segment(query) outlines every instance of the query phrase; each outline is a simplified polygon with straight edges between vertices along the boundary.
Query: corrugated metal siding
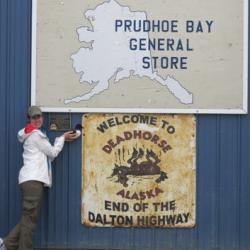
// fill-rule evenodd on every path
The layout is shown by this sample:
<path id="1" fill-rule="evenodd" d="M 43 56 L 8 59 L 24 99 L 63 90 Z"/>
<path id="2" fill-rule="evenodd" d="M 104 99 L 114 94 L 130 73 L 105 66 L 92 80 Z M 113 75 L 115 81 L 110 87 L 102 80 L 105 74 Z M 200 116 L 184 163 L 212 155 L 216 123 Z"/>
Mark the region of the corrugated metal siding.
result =
<path id="1" fill-rule="evenodd" d="M 54 164 L 54 186 L 45 196 L 41 220 L 35 236 L 36 247 L 50 247 L 100 249 L 191 250 L 250 250 L 250 115 L 245 116 L 229 115 L 198 115 L 197 132 L 197 224 L 194 229 L 119 229 L 85 228 L 80 223 L 81 157 L 81 149 L 80 140 L 66 146 L 63 152 Z M 0 142 L 0 235 L 5 235 L 18 220 L 20 213 L 20 194 L 17 179 L 18 172 L 22 162 L 21 154 L 22 149 L 16 138 L 16 133 L 25 123 L 25 114 L 30 101 L 30 72 L 31 0 L 0 0 Z M 81 114 L 72 114 L 73 124 L 80 122 Z M 58 134 L 49 133 L 52 139 Z"/>

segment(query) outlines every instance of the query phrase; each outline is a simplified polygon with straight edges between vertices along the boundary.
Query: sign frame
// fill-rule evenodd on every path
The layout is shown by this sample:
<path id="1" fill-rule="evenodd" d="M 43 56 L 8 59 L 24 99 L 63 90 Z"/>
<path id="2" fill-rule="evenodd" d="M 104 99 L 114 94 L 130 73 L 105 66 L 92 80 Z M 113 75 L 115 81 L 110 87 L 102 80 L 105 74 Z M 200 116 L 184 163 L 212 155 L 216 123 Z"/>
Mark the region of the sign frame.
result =
<path id="1" fill-rule="evenodd" d="M 220 109 L 196 109 L 159 108 L 90 108 L 84 107 L 78 108 L 56 107 L 50 107 L 42 106 L 41 108 L 43 112 L 66 112 L 85 113 L 85 112 L 94 113 L 144 113 L 185 114 L 248 114 L 248 48 L 249 26 L 248 22 L 249 18 L 249 13 L 248 9 L 249 7 L 248 0 L 244 0 L 243 9 L 244 16 L 243 17 L 243 68 L 243 97 L 242 102 L 243 108 L 233 109 L 228 108 Z M 37 34 L 37 2 L 40 0 L 32 0 L 32 27 L 31 64 L 31 105 L 36 105 L 36 63 L 37 55 L 36 57 Z"/>

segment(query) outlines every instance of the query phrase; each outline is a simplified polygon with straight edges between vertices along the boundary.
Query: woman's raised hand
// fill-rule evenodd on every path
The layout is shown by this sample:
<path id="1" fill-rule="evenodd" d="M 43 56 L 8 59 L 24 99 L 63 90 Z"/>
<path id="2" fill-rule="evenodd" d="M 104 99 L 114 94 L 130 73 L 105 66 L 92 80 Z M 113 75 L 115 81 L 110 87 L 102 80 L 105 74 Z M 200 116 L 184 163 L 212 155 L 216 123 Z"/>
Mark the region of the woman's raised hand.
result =
<path id="1" fill-rule="evenodd" d="M 73 141 L 79 137 L 80 136 L 76 133 L 73 132 L 75 131 L 67 131 L 69 132 L 65 132 L 64 135 L 65 141 L 70 141 L 68 142 Z"/>

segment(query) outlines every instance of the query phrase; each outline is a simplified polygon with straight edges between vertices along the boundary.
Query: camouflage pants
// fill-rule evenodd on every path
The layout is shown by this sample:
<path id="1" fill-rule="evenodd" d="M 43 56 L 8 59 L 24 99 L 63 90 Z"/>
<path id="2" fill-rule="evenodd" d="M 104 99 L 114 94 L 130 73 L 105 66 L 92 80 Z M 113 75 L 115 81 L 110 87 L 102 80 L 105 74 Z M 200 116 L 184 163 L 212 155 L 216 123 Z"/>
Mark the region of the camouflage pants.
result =
<path id="1" fill-rule="evenodd" d="M 8 250 L 32 250 L 32 238 L 36 225 L 41 206 L 43 194 L 43 183 L 36 181 L 28 181 L 21 184 L 22 196 L 22 213 L 20 222 L 15 226 L 4 240 L 4 243 L 7 249 Z"/>

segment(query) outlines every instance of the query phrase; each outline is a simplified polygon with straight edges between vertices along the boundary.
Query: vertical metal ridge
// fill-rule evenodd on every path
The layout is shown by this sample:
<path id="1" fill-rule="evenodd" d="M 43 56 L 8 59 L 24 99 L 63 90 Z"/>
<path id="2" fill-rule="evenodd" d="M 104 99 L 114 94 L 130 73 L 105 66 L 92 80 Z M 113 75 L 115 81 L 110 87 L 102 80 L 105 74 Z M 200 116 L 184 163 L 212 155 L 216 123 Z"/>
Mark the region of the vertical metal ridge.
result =
<path id="1" fill-rule="evenodd" d="M 239 250 L 241 249 L 241 225 L 240 227 L 241 222 L 240 218 L 241 204 L 241 183 L 242 165 L 242 159 L 241 154 L 242 148 L 242 139 L 241 141 L 242 135 L 242 121 L 241 116 L 238 116 L 238 169 L 239 173 L 238 180 L 238 187 L 237 192 L 239 201 L 238 204 L 238 229 L 237 227 L 238 233 L 237 237 L 238 235 L 239 246 Z"/>
<path id="2" fill-rule="evenodd" d="M 10 191 L 9 178 L 10 174 L 9 173 L 9 161 L 10 157 L 9 148 L 9 130 L 7 130 L 8 127 L 9 129 L 9 105 L 7 102 L 7 101 L 10 97 L 10 72 L 10 66 L 11 68 L 10 61 L 10 49 L 11 49 L 9 45 L 10 43 L 10 9 L 11 11 L 10 4 L 11 6 L 10 1 L 7 1 L 6 6 L 7 17 L 6 24 L 7 24 L 6 31 L 7 47 L 6 52 L 7 50 L 6 57 L 6 66 L 7 64 L 6 71 L 6 98 L 6 111 L 5 109 L 6 114 L 6 134 L 8 139 L 6 140 L 7 156 L 6 166 L 8 167 L 7 171 L 8 189 L 8 196 L 10 195 Z M 8 213 L 8 227 L 10 227 L 10 213 Z M 8 206 L 10 212 L 10 199 L 8 199 Z"/>
<path id="3" fill-rule="evenodd" d="M 215 246 L 218 248 L 220 244 L 220 194 L 219 190 L 220 184 L 220 146 L 220 134 L 221 130 L 220 121 L 221 117 L 220 115 L 216 115 L 216 171 L 217 175 L 216 182 L 216 187 L 217 195 L 215 203 L 216 209 L 217 224 L 212 226 L 216 227 L 216 231 Z"/>

